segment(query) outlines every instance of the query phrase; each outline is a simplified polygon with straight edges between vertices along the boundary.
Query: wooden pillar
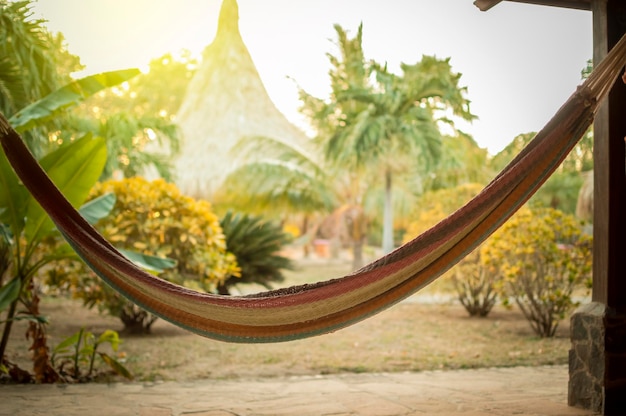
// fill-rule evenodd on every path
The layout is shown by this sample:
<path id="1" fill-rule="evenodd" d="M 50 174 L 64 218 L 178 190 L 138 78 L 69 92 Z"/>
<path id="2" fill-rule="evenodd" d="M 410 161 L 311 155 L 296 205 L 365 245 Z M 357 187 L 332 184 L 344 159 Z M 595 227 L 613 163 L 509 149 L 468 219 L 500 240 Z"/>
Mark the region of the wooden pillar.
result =
<path id="1" fill-rule="evenodd" d="M 626 413 L 626 262 L 625 256 L 626 222 L 626 153 L 625 149 L 626 129 L 626 85 L 620 79 L 610 92 L 605 113 L 598 122 L 606 125 L 600 129 L 603 135 L 595 142 L 599 149 L 593 165 L 601 167 L 594 182 L 599 188 L 599 192 L 593 195 L 599 199 L 593 210 L 598 209 L 598 214 L 594 214 L 594 222 L 599 221 L 602 225 L 604 244 L 594 251 L 594 260 L 597 264 L 593 272 L 600 274 L 593 288 L 593 300 L 606 304 L 605 320 L 605 366 L 603 408 L 603 415 L 617 415 Z M 606 14 L 598 13 L 599 25 L 606 24 L 606 40 L 600 32 L 598 41 L 599 47 L 603 48 L 602 44 L 606 44 L 608 49 L 612 48 L 626 32 L 626 3 L 622 0 L 607 0 L 606 5 Z"/>
<path id="2" fill-rule="evenodd" d="M 608 99 L 600 109 L 594 123 L 594 256 L 593 283 L 593 301 L 602 303 L 617 310 L 626 312 L 626 263 L 624 245 L 626 238 L 626 191 L 625 168 L 626 106 L 626 86 L 622 81 L 618 81 L 611 91 Z M 626 31 L 626 4 L 621 0 L 595 0 L 593 4 L 594 28 L 594 61 L 599 62 Z"/>
<path id="3" fill-rule="evenodd" d="M 626 85 L 619 79 L 612 89 L 608 98 L 601 108 L 594 122 L 594 252 L 592 304 L 580 316 L 572 318 L 572 324 L 577 319 L 587 325 L 587 332 L 590 340 L 586 366 L 596 378 L 589 389 L 592 395 L 589 407 L 606 415 L 623 415 L 626 411 L 626 251 L 624 247 L 626 236 L 626 153 L 625 149 L 626 127 Z M 592 0 L 594 48 L 594 61 L 598 63 L 626 32 L 626 3 L 622 0 Z M 573 325 L 572 334 L 574 344 L 576 334 L 581 335 L 580 325 Z M 572 379 L 572 358 L 570 354 L 570 388 Z M 573 403 L 570 389 L 570 404 L 580 405 Z"/>

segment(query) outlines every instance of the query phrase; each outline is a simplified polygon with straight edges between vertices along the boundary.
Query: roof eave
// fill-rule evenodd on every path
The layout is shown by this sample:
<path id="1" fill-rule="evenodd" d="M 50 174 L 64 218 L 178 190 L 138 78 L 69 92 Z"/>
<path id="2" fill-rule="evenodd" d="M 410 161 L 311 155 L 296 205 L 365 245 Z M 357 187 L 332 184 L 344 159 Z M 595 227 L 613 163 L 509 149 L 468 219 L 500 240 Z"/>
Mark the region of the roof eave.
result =
<path id="1" fill-rule="evenodd" d="M 583 10 L 591 10 L 591 0 L 505 0 L 507 1 L 512 1 L 522 3 L 561 7 Z M 504 0 L 475 0 L 474 3 L 481 11 L 487 11 Z"/>

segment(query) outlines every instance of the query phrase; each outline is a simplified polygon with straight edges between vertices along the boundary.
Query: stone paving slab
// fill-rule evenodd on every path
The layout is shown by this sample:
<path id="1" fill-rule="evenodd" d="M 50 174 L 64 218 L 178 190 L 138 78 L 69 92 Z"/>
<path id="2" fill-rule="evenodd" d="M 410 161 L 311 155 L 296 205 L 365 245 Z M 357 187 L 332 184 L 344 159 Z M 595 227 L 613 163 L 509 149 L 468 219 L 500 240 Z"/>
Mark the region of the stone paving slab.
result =
<path id="1" fill-rule="evenodd" d="M 378 416 L 458 415 L 467 416 L 517 415 L 528 416 L 556 416 L 591 415 L 595 413 L 567 406 L 567 391 L 568 375 L 566 366 L 548 366 L 409 373 L 354 374 L 238 380 L 203 380 L 191 382 L 132 383 L 60 385 L 0 385 L 0 416 L 184 416 L 277 416 L 281 415 L 314 416 L 340 416 L 345 415 Z"/>

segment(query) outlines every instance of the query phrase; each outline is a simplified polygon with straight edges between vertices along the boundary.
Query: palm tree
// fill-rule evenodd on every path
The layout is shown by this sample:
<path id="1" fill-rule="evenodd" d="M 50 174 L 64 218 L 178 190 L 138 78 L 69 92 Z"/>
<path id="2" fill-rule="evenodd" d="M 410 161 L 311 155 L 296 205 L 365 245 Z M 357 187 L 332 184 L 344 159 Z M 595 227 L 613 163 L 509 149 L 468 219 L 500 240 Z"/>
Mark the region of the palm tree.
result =
<path id="1" fill-rule="evenodd" d="M 29 1 L 10 2 L 0 0 L 0 83 L 2 94 L 0 94 L 0 110 L 7 116 L 11 116 L 19 109 L 51 92 L 59 86 L 60 80 L 55 67 L 54 56 L 51 52 L 51 37 L 43 25 L 42 20 L 32 18 L 31 6 Z"/>
<path id="2" fill-rule="evenodd" d="M 398 80 L 394 75 L 379 71 L 377 80 L 383 87 L 380 92 L 353 88 L 346 91 L 339 95 L 339 102 L 345 100 L 366 103 L 367 107 L 357 115 L 356 119 L 346 128 L 340 128 L 326 141 L 326 157 L 334 163 L 359 171 L 368 167 L 382 173 L 384 184 L 383 245 L 383 252 L 391 251 L 393 244 L 393 236 L 392 232 L 393 216 L 392 184 L 394 175 L 404 173 L 411 169 L 412 156 L 417 156 L 424 172 L 433 167 L 440 155 L 441 139 L 430 111 L 426 108 L 410 105 L 413 99 L 394 87 Z"/>
<path id="3" fill-rule="evenodd" d="M 340 57 L 328 56 L 334 68 L 330 73 L 332 91 L 331 100 L 325 102 L 301 91 L 305 114 L 309 116 L 318 131 L 318 139 L 324 149 L 325 158 L 331 165 L 348 170 L 357 176 L 363 176 L 365 171 L 373 171 L 382 176 L 384 189 L 383 252 L 390 252 L 393 247 L 393 178 L 405 176 L 408 180 L 424 175 L 436 165 L 441 153 L 441 137 L 437 121 L 446 121 L 442 113 L 451 110 L 455 115 L 472 120 L 468 101 L 463 97 L 465 89 L 458 86 L 460 74 L 452 73 L 448 59 L 440 60 L 434 57 L 424 56 L 421 61 L 413 65 L 401 64 L 402 76 L 394 75 L 383 65 L 365 60 L 362 48 L 362 25 L 356 35 L 352 40 L 338 24 L 336 28 L 339 41 Z"/>
<path id="4" fill-rule="evenodd" d="M 300 89 L 301 112 L 306 115 L 318 133 L 308 154 L 304 154 L 295 147 L 268 137 L 244 140 L 234 151 L 257 157 L 246 161 L 227 179 L 221 195 L 230 195 L 229 203 L 238 202 L 237 208 L 251 204 L 262 210 L 272 207 L 275 211 L 310 209 L 314 211 L 332 206 L 337 215 L 350 212 L 350 234 L 353 246 L 355 268 L 362 262 L 360 255 L 372 213 L 380 210 L 371 208 L 370 201 L 377 201 L 377 187 L 382 172 L 384 180 L 384 247 L 389 252 L 393 244 L 392 187 L 394 177 L 406 196 L 414 196 L 422 176 L 433 169 L 441 151 L 441 137 L 437 123 L 445 120 L 437 114 L 449 110 L 468 119 L 472 118 L 458 82 L 461 75 L 452 73 L 448 60 L 425 57 L 416 65 L 402 65 L 403 76 L 394 75 L 374 62 L 366 62 L 362 48 L 362 25 L 353 39 L 337 24 L 339 56 L 327 55 L 335 70 L 330 72 L 332 95 L 328 101 L 317 98 Z M 318 151 L 323 157 L 313 158 Z"/>
<path id="5" fill-rule="evenodd" d="M 51 35 L 46 28 L 43 20 L 33 18 L 30 1 L 10 1 L 0 0 L 0 111 L 8 117 L 14 115 L 17 111 L 38 100 L 70 81 L 70 73 L 82 69 L 79 58 L 69 53 L 66 49 L 62 35 Z M 47 135 L 42 133 L 43 129 L 31 129 L 24 133 L 24 138 L 32 151 L 39 157 L 50 150 Z M 56 118 L 50 126 L 58 126 L 60 121 Z"/>
<path id="6" fill-rule="evenodd" d="M 214 199 L 215 204 L 253 213 L 267 213 L 271 211 L 284 214 L 302 213 L 309 215 L 320 212 L 329 212 L 336 204 L 336 195 L 329 183 L 330 179 L 328 173 L 311 150 L 270 137 L 262 136 L 243 137 L 230 151 L 236 155 L 237 168 L 228 175 L 223 184 L 216 193 Z"/>
<path id="7" fill-rule="evenodd" d="M 283 221 L 289 217 L 302 216 L 302 233 L 307 235 L 315 232 L 315 227 L 310 224 L 320 214 L 331 212 L 336 205 L 337 196 L 331 184 L 331 177 L 316 159 L 315 153 L 308 149 L 273 138 L 264 136 L 242 137 L 231 151 L 237 166 L 227 176 L 218 190 L 214 193 L 213 202 L 217 211 L 229 209 L 260 215 Z M 304 244 L 304 250 L 308 254 L 308 245 Z"/>

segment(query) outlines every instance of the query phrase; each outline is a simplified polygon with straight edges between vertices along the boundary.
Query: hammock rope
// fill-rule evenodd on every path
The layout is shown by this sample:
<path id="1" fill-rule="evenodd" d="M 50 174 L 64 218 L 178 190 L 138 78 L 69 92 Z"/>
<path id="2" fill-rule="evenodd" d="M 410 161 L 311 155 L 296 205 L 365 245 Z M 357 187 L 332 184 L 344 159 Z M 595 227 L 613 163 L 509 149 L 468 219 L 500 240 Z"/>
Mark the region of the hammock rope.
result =
<path id="1" fill-rule="evenodd" d="M 51 217 L 60 231 L 83 260 L 108 284 L 131 301 L 160 317 L 197 334 L 221 341 L 254 343 L 288 341 L 331 332 L 363 320 L 405 299 L 436 279 L 479 245 L 521 207 L 555 170 L 588 129 L 602 100 L 608 93 L 626 63 L 626 36 L 618 43 L 548 123 L 506 168 L 472 200 L 435 226 L 391 253 L 344 277 L 247 296 L 224 296 L 197 292 L 168 282 L 146 273 L 127 259 L 82 218 L 50 180 L 32 156 L 20 137 L 0 113 L 0 140 L 7 158 L 26 187 Z"/>

